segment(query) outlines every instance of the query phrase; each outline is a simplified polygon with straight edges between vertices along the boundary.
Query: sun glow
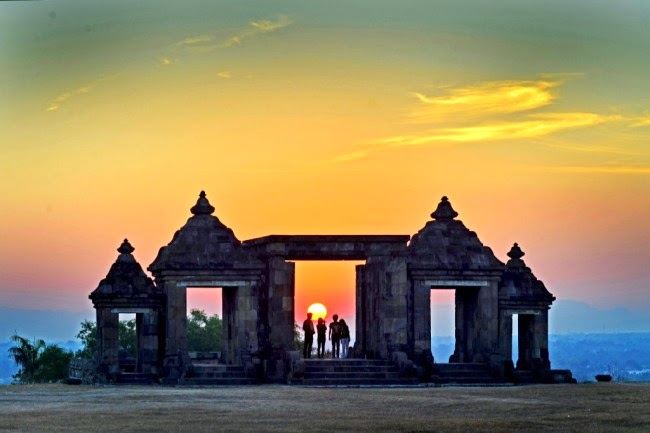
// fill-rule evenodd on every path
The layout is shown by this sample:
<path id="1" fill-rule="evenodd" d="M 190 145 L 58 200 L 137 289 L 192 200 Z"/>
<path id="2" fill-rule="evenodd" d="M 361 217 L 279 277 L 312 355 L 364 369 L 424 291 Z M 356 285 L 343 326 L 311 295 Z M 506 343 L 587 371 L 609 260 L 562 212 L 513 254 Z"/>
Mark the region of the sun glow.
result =
<path id="1" fill-rule="evenodd" d="M 317 320 L 321 318 L 325 319 L 327 315 L 327 308 L 321 303 L 313 303 L 308 307 L 307 311 L 308 313 L 312 313 L 312 320 Z"/>

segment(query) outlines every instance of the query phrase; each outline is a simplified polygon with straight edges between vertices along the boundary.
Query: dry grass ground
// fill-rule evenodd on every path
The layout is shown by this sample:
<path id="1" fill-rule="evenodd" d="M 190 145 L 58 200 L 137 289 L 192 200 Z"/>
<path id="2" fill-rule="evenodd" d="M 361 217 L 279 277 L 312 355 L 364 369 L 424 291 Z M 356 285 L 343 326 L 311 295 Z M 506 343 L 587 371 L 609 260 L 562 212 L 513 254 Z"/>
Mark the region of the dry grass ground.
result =
<path id="1" fill-rule="evenodd" d="M 650 432 L 650 384 L 612 384 L 595 384 L 485 388 L 387 388 L 379 389 L 313 388 L 278 386 L 263 386 L 208 388 L 104 387 L 54 385 L 0 387 L 0 432 L 233 432 L 451 432 Z"/>

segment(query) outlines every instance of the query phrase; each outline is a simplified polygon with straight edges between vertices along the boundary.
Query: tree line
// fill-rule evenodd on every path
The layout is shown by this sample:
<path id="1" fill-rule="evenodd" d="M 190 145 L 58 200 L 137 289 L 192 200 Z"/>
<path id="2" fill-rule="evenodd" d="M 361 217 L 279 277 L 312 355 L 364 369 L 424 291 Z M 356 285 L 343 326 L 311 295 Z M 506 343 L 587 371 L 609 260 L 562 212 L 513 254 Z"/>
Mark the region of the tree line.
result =
<path id="1" fill-rule="evenodd" d="M 19 367 L 18 372 L 12 376 L 14 383 L 21 384 L 44 383 L 55 382 L 66 379 L 68 375 L 69 364 L 73 358 L 78 358 L 94 360 L 97 347 L 97 330 L 95 321 L 84 320 L 76 337 L 82 344 L 82 348 L 74 353 L 55 344 L 47 344 L 43 339 L 36 339 L 30 340 L 16 334 L 11 337 L 13 346 L 8 349 L 9 355 Z M 223 320 L 216 314 L 209 317 L 203 310 L 193 309 L 188 316 L 187 332 L 188 350 L 202 352 L 223 351 Z M 127 356 L 136 357 L 136 328 L 135 319 L 119 321 L 119 333 L 120 349 L 126 352 Z"/>

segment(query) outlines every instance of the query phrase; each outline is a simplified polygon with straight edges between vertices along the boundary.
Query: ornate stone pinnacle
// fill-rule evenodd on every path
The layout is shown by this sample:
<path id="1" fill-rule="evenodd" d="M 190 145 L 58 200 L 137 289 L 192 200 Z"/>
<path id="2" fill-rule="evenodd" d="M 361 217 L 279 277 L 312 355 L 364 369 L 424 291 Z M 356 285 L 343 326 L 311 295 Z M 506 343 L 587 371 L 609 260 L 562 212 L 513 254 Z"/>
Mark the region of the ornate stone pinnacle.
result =
<path id="1" fill-rule="evenodd" d="M 136 249 L 129 243 L 128 239 L 124 239 L 123 243 L 120 246 L 117 250 L 119 253 L 124 254 L 131 254 Z"/>
<path id="2" fill-rule="evenodd" d="M 191 208 L 191 213 L 195 215 L 211 215 L 216 209 L 211 205 L 206 197 L 206 193 L 202 190 L 198 198 L 196 205 Z"/>
<path id="3" fill-rule="evenodd" d="M 432 218 L 437 219 L 453 219 L 458 216 L 458 213 L 452 208 L 451 204 L 446 196 L 443 196 L 435 211 L 431 215 Z"/>
<path id="4" fill-rule="evenodd" d="M 521 259 L 525 254 L 520 248 L 517 243 L 514 243 L 513 247 L 511 249 L 508 253 L 507 256 L 513 259 Z"/>

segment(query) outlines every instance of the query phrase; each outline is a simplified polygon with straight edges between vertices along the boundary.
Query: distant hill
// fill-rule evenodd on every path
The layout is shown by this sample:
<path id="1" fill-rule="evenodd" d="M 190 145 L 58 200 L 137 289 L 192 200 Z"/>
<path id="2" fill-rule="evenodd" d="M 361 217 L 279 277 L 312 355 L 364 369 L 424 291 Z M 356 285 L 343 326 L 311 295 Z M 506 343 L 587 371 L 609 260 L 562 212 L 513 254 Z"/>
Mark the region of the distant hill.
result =
<path id="1" fill-rule="evenodd" d="M 0 342 L 8 340 L 12 335 L 17 334 L 30 339 L 34 337 L 52 341 L 63 341 L 75 339 L 80 327 L 80 323 L 86 319 L 95 320 L 94 311 L 72 313 L 74 312 L 39 310 L 19 309 L 0 307 Z"/>
<path id="2" fill-rule="evenodd" d="M 552 369 L 570 369 L 575 377 L 579 382 L 594 381 L 596 374 L 609 373 L 618 381 L 650 381 L 650 333 L 608 333 L 604 334 L 558 334 L 549 336 L 549 349 Z M 432 342 L 432 351 L 436 362 L 446 363 L 454 348 L 454 337 L 433 337 Z M 516 350 L 515 348 L 513 361 L 516 362 Z M 513 344 L 516 348 L 516 337 Z"/>

